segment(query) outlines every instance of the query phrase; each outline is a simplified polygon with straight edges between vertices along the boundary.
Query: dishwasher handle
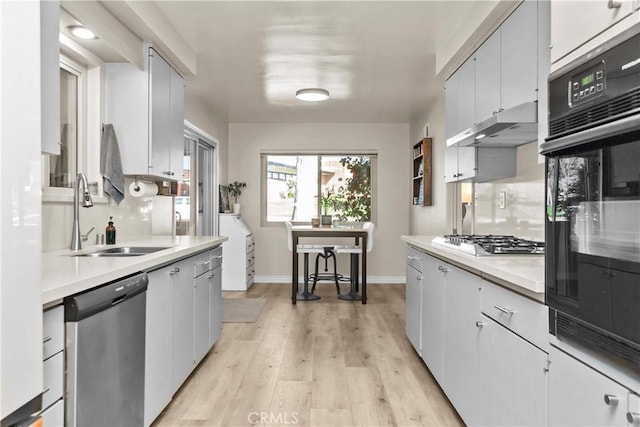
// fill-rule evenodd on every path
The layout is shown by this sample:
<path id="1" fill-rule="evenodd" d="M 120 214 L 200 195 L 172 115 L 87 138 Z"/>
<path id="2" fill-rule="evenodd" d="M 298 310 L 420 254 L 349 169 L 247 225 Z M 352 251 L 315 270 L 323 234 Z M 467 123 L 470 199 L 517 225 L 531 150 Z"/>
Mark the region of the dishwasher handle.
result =
<path id="1" fill-rule="evenodd" d="M 138 273 L 131 276 L 111 282 L 85 292 L 64 298 L 65 314 L 65 322 L 76 322 L 91 316 L 112 306 L 117 305 L 142 293 L 146 292 L 148 284 L 148 277 L 146 273 Z"/>

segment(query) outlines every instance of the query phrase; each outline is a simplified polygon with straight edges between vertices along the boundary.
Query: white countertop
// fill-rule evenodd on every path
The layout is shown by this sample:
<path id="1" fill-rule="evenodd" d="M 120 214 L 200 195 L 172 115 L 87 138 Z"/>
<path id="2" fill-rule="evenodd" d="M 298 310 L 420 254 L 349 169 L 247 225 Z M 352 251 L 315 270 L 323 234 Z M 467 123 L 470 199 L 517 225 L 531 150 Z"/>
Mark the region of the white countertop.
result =
<path id="1" fill-rule="evenodd" d="M 538 301 L 544 302 L 545 280 L 544 255 L 506 255 L 484 256 L 473 256 L 430 243 L 435 236 L 401 236 L 401 240 L 432 255 L 468 270 L 486 279 L 497 283 Z"/>
<path id="2" fill-rule="evenodd" d="M 87 245 L 80 251 L 65 250 L 42 253 L 42 301 L 44 305 L 57 301 L 65 297 L 137 272 L 150 270 L 155 267 L 192 254 L 215 247 L 228 240 L 226 236 L 201 236 L 197 237 L 185 236 L 154 236 L 145 239 L 121 242 L 115 245 Z M 69 255 L 93 252 L 98 249 L 124 246 L 171 247 L 154 253 L 139 256 L 125 257 L 75 257 Z"/>

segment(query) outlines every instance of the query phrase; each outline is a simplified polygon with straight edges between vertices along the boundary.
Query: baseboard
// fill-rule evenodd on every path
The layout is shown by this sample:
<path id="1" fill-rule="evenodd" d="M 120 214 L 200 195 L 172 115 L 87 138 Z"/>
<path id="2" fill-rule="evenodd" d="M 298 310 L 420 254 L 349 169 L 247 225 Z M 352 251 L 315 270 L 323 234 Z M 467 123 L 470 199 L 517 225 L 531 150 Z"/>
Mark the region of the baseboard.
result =
<path id="1" fill-rule="evenodd" d="M 367 276 L 367 284 L 402 284 L 406 283 L 406 276 Z M 271 283 L 284 284 L 289 285 L 291 282 L 291 276 L 254 276 L 254 283 Z M 301 275 L 299 278 L 299 284 L 303 283 L 303 278 Z"/>

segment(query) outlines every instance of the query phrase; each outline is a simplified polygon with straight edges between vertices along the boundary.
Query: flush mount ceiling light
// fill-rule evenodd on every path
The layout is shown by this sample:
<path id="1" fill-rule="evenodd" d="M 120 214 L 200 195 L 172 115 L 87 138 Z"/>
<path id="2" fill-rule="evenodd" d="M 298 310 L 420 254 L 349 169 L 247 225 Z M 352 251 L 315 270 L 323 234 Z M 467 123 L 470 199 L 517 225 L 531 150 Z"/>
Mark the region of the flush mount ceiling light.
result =
<path id="1" fill-rule="evenodd" d="M 81 25 L 73 25 L 67 27 L 67 30 L 74 36 L 78 38 L 87 40 L 94 39 L 99 39 L 92 31 Z"/>
<path id="2" fill-rule="evenodd" d="M 317 88 L 307 88 L 301 89 L 296 91 L 296 98 L 303 101 L 308 101 L 312 102 L 323 101 L 329 99 L 329 91 L 325 89 Z"/>
<path id="3" fill-rule="evenodd" d="M 475 136 L 476 141 L 477 140 L 481 140 L 479 139 L 485 138 L 486 135 L 482 133 Z"/>

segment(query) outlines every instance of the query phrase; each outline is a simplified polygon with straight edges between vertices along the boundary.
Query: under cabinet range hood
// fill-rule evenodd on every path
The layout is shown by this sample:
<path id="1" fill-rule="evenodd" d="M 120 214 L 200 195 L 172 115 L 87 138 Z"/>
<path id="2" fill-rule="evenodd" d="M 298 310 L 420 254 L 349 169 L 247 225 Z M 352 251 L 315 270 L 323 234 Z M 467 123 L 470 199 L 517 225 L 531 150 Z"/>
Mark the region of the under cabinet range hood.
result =
<path id="1" fill-rule="evenodd" d="M 487 119 L 447 139 L 447 146 L 471 146 L 494 147 L 513 147 L 527 143 L 536 140 L 538 136 L 537 107 L 537 101 L 522 104 L 515 107 L 497 112 Z"/>

